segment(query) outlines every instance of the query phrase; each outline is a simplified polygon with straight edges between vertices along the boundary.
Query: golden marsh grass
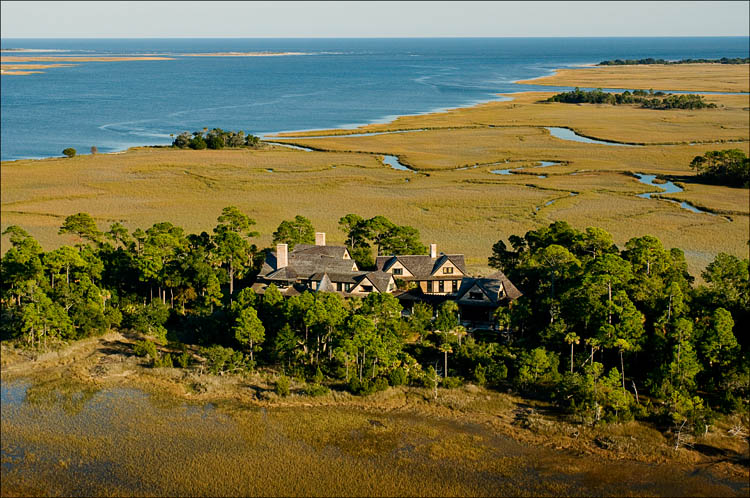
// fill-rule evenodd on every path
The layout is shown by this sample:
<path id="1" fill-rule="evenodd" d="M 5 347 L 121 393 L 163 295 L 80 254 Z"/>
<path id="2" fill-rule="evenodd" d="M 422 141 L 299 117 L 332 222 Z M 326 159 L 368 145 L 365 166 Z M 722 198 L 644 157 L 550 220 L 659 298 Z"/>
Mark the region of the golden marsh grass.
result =
<path id="1" fill-rule="evenodd" d="M 655 190 L 636 181 L 632 173 L 656 174 L 677 179 L 694 175 L 688 166 L 692 158 L 709 150 L 732 148 L 750 152 L 748 95 L 708 95 L 719 108 L 698 110 L 651 110 L 630 106 L 575 105 L 540 102 L 552 93 L 515 93 L 512 101 L 496 102 L 435 114 L 397 118 L 393 123 L 366 126 L 359 130 L 307 132 L 305 136 L 410 129 L 424 131 L 357 137 L 278 139 L 322 150 L 307 152 L 269 145 L 260 150 L 193 151 L 164 148 L 135 148 L 124 153 L 2 163 L 2 229 L 15 223 L 29 230 L 48 250 L 70 240 L 55 235 L 65 216 L 78 212 L 90 212 L 104 228 L 116 220 L 133 229 L 168 220 L 193 233 L 211 229 L 223 206 L 236 205 L 258 221 L 259 245 L 271 244 L 271 234 L 282 220 L 301 214 L 311 219 L 317 230 L 326 231 L 331 244 L 344 242 L 336 221 L 351 211 L 367 217 L 381 214 L 396 222 L 418 227 L 425 242 L 436 242 L 442 250 L 465 253 L 471 272 L 488 272 L 486 262 L 495 241 L 564 219 L 577 228 L 597 225 L 611 232 L 620 246 L 632 237 L 653 233 L 668 247 L 684 248 L 691 273 L 697 276 L 719 251 L 747 257 L 749 190 L 685 183 L 679 198 L 728 217 L 691 213 L 666 200 L 637 198 L 636 194 Z M 568 127 L 585 136 L 614 141 L 653 145 L 626 147 L 582 143 L 555 138 L 543 127 Z M 422 174 L 392 170 L 381 162 L 383 154 L 393 155 Z M 519 168 L 514 175 L 491 174 L 492 169 Z M 539 161 L 554 161 L 560 164 L 538 169 Z"/>
<path id="2" fill-rule="evenodd" d="M 534 79 L 518 81 L 518 83 L 525 84 L 557 86 L 571 86 L 601 88 L 617 88 L 685 91 L 750 92 L 750 64 L 683 64 L 681 65 L 644 65 L 602 66 L 571 69 L 561 69 L 552 75 Z"/>

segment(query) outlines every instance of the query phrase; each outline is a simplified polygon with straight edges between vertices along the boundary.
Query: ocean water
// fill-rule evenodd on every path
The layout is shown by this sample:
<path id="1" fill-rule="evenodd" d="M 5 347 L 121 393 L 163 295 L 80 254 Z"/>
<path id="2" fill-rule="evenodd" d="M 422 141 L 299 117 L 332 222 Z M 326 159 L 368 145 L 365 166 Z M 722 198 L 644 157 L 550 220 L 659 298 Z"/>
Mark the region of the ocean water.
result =
<path id="1" fill-rule="evenodd" d="M 748 37 L 704 38 L 547 38 L 441 39 L 1 39 L 2 48 L 39 49 L 31 55 L 108 55 L 275 51 L 302 52 L 306 55 L 275 57 L 182 57 L 167 61 L 83 62 L 72 67 L 47 69 L 44 74 L 1 77 L 1 160 L 58 156 L 65 147 L 73 147 L 84 154 L 94 145 L 102 152 L 118 151 L 134 145 L 171 143 L 170 134 L 216 127 L 262 135 L 283 131 L 344 127 L 387 121 L 401 115 L 416 114 L 499 99 L 497 94 L 551 88 L 517 84 L 513 81 L 547 75 L 556 68 L 595 63 L 605 59 L 654 57 L 670 59 L 695 58 L 748 57 Z"/>

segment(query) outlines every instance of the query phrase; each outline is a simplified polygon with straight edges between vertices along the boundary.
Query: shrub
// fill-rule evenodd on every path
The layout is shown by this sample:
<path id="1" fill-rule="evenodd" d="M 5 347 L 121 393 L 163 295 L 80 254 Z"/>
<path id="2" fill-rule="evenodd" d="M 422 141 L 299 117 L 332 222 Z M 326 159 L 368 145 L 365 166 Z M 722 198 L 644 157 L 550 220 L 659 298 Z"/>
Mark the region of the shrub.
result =
<path id="1" fill-rule="evenodd" d="M 320 367 L 318 367 L 315 374 L 313 378 L 313 383 L 319 385 L 323 383 L 324 377 Z"/>
<path id="2" fill-rule="evenodd" d="M 166 353 L 159 358 L 154 360 L 154 367 L 159 368 L 173 368 L 174 365 L 172 356 L 170 353 Z"/>
<path id="3" fill-rule="evenodd" d="M 304 387 L 303 391 L 306 395 L 315 397 L 325 395 L 330 391 L 328 387 L 318 384 L 308 384 Z"/>
<path id="4" fill-rule="evenodd" d="M 98 153 L 98 148 L 95 146 L 91 146 L 90 151 L 92 155 L 94 155 Z"/>
<path id="5" fill-rule="evenodd" d="M 154 343 L 149 340 L 143 340 L 135 343 L 133 350 L 136 355 L 140 357 L 144 357 L 149 356 L 154 360 L 158 357 L 156 346 Z"/>
<path id="6" fill-rule="evenodd" d="M 387 379 L 383 377 L 378 377 L 373 384 L 373 392 L 383 391 L 387 389 L 389 386 L 388 381 Z"/>
<path id="7" fill-rule="evenodd" d="M 506 379 L 508 374 L 508 370 L 505 364 L 499 361 L 487 367 L 486 377 L 489 383 L 493 385 L 497 385 L 501 382 Z"/>
<path id="8" fill-rule="evenodd" d="M 254 364 L 240 352 L 231 349 L 217 345 L 205 348 L 202 348 L 200 352 L 207 360 L 206 364 L 210 372 L 216 374 L 222 374 L 226 372 L 231 372 L 251 369 Z"/>
<path id="9" fill-rule="evenodd" d="M 281 397 L 285 397 L 289 394 L 290 390 L 290 379 L 284 375 L 281 375 L 275 382 L 274 390 L 277 395 Z"/>
<path id="10" fill-rule="evenodd" d="M 474 377 L 476 382 L 479 386 L 483 386 L 487 383 L 486 374 L 487 368 L 482 366 L 480 362 L 475 368 L 474 373 Z M 507 371 L 506 374 L 507 376 Z"/>
<path id="11" fill-rule="evenodd" d="M 441 380 L 441 384 L 443 388 L 453 389 L 459 387 L 463 385 L 463 380 L 459 377 L 446 377 Z"/>
<path id="12" fill-rule="evenodd" d="M 75 156 L 77 152 L 76 149 L 70 147 L 65 149 L 62 152 L 66 157 L 71 158 Z"/>
<path id="13" fill-rule="evenodd" d="M 406 384 L 407 380 L 407 375 L 405 370 L 401 367 L 400 367 L 390 372 L 389 379 L 391 386 L 398 386 Z"/>
<path id="14" fill-rule="evenodd" d="M 192 358 L 191 354 L 187 351 L 183 351 L 181 355 L 177 357 L 177 361 L 178 365 L 182 368 L 187 368 L 190 366 Z"/>

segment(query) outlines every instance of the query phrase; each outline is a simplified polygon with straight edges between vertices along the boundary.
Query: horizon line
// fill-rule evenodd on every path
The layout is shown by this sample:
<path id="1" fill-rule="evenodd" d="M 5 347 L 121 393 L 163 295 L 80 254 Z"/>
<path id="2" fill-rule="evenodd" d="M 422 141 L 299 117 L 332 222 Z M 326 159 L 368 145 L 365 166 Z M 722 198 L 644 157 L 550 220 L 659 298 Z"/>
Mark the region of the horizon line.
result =
<path id="1" fill-rule="evenodd" d="M 68 39 L 72 40 L 93 39 L 275 39 L 398 39 L 527 39 L 572 38 L 584 39 L 597 38 L 750 38 L 750 33 L 740 35 L 622 35 L 600 36 L 570 36 L 566 35 L 554 36 L 469 36 L 456 35 L 436 36 L 265 36 L 261 37 L 255 36 L 206 36 L 202 35 L 194 36 L 86 36 L 71 37 L 65 36 L 0 36 L 0 40 L 23 39 Z"/>

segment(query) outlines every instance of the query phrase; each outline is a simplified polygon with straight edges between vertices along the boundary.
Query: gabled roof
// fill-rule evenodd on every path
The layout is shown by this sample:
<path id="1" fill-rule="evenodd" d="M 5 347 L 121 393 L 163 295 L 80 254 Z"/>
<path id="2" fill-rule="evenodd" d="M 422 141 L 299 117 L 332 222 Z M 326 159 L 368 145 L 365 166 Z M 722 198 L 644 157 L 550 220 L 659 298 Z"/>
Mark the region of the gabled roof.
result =
<path id="1" fill-rule="evenodd" d="M 382 271 L 388 269 L 396 261 L 400 262 L 413 276 L 416 279 L 425 279 L 429 278 L 443 265 L 445 261 L 450 260 L 463 274 L 467 273 L 463 254 L 440 254 L 437 258 L 433 259 L 428 255 L 404 255 L 378 256 L 376 259 L 376 265 L 377 269 Z"/>
<path id="2" fill-rule="evenodd" d="M 380 271 L 371 271 L 364 275 L 373 285 L 379 292 L 384 293 L 388 291 L 388 285 L 392 278 L 393 278 L 391 274 Z M 364 279 L 363 277 L 360 281 Z"/>
<path id="3" fill-rule="evenodd" d="M 499 271 L 489 276 L 481 278 L 463 278 L 458 292 L 456 296 L 457 301 L 462 300 L 468 292 L 476 286 L 487 296 L 491 304 L 496 305 L 505 300 L 514 300 L 523 295 L 507 278 L 501 271 Z"/>
<path id="4" fill-rule="evenodd" d="M 517 299 L 523 295 L 506 276 L 502 271 L 498 270 L 498 271 L 486 277 L 488 279 L 498 280 L 502 282 L 505 293 L 508 299 L 513 300 Z"/>

